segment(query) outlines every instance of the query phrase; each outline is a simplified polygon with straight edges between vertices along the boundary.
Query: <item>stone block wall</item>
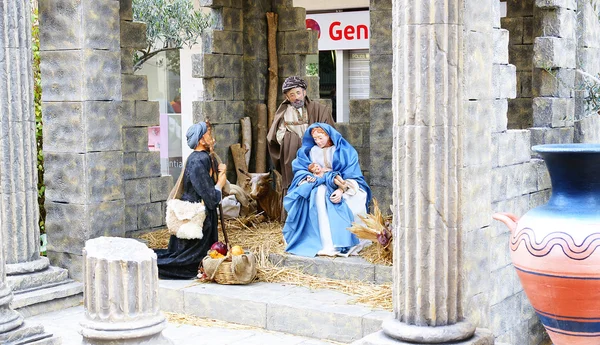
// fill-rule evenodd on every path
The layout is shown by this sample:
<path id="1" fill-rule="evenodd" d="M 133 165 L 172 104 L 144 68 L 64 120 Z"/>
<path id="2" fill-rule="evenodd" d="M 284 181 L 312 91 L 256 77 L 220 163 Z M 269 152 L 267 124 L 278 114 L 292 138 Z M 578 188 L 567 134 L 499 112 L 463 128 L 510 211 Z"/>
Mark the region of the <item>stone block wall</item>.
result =
<path id="1" fill-rule="evenodd" d="M 464 292 L 465 317 L 480 327 L 488 328 L 493 332 L 497 343 L 537 345 L 546 340 L 545 333 L 523 291 L 510 258 L 509 241 L 510 233 L 503 224 L 492 220 L 491 215 L 495 212 L 511 212 L 520 216 L 530 209 L 545 202 L 549 195 L 549 180 L 543 161 L 531 158 L 530 143 L 532 133 L 528 130 L 510 129 L 511 100 L 523 95 L 523 83 L 518 82 L 525 75 L 529 81 L 532 74 L 525 74 L 519 67 L 520 60 L 516 60 L 517 66 L 513 65 L 514 42 L 509 31 L 506 19 L 500 20 L 499 4 L 498 0 L 482 1 L 467 0 L 465 17 L 470 19 L 465 23 L 465 100 L 463 121 L 459 130 L 462 143 L 460 210 L 463 249 L 463 269 L 465 273 Z M 509 13 L 521 13 L 527 7 L 525 2 L 507 4 L 511 6 L 519 5 L 519 12 L 514 7 Z M 519 18 L 519 26 L 530 19 Z"/>
<path id="2" fill-rule="evenodd" d="M 576 29 L 577 45 L 577 68 L 594 76 L 598 77 L 600 70 L 600 20 L 599 22 L 600 1 L 596 0 L 577 0 L 577 25 Z M 597 113 L 592 112 L 587 109 L 584 97 L 586 96 L 585 92 L 578 92 L 585 83 L 585 77 L 579 73 L 575 73 L 575 96 L 574 137 L 574 142 L 600 142 L 600 118 Z"/>
<path id="3" fill-rule="evenodd" d="M 490 271 L 485 273 L 490 277 L 490 292 L 488 298 L 489 314 L 488 327 L 493 331 L 499 343 L 537 345 L 547 341 L 547 336 L 524 292 L 510 258 L 510 233 L 504 224 L 492 220 L 489 227 L 485 229 L 489 243 L 486 249 L 489 255 Z M 550 195 L 550 180 L 544 162 L 539 159 L 532 159 L 530 152 L 531 132 L 527 130 L 506 130 L 492 133 L 492 149 L 491 208 L 491 214 L 498 212 L 510 212 L 520 217 L 529 210 L 545 203 Z"/>
<path id="4" fill-rule="evenodd" d="M 54 265 L 68 268 L 71 275 L 76 278 L 81 278 L 81 251 L 87 239 L 103 235 L 118 236 L 123 235 L 125 197 L 122 186 L 123 156 L 123 142 L 120 129 L 121 125 L 118 108 L 121 100 L 119 3 L 110 0 L 56 3 L 48 1 L 39 3 L 43 113 L 46 197 L 46 229 L 48 236 L 48 256 Z"/>
<path id="5" fill-rule="evenodd" d="M 90 0 L 60 4 L 53 2 L 40 2 L 40 24 L 45 166 L 48 255 L 55 265 L 68 268 L 72 278 L 81 279 L 81 251 L 86 240 L 100 236 L 125 236 L 127 232 L 158 228 L 164 225 L 165 201 L 170 189 L 171 177 L 161 177 L 159 152 L 147 152 L 148 126 L 158 125 L 158 103 L 148 101 L 147 78 L 133 74 L 133 51 L 145 46 L 145 24 L 132 22 L 131 0 Z"/>
<path id="6" fill-rule="evenodd" d="M 536 4 L 536 15 L 539 19 L 541 28 L 539 37 L 535 37 L 533 58 L 534 70 L 534 97 L 532 106 L 533 116 L 533 128 L 531 128 L 531 145 L 546 143 L 572 143 L 574 138 L 574 97 L 576 58 L 576 32 L 577 6 L 575 1 L 566 1 L 564 2 L 548 2 Z"/>
<path id="7" fill-rule="evenodd" d="M 204 92 L 201 99 L 193 102 L 193 123 L 208 119 L 214 126 L 214 135 L 217 141 L 216 152 L 228 166 L 228 178 L 235 180 L 234 168 L 229 146 L 240 142 L 240 119 L 244 117 L 244 100 L 247 88 L 244 67 L 244 31 L 246 15 L 243 9 L 244 2 L 241 0 L 215 1 L 200 4 L 209 8 L 212 16 L 216 23 L 212 30 L 205 33 L 202 38 L 203 54 L 193 55 L 193 77 L 202 78 Z"/>
<path id="8" fill-rule="evenodd" d="M 392 33 L 392 0 L 370 0 L 370 28 L 371 34 L 369 46 L 370 62 L 370 109 L 367 118 L 369 122 L 368 127 L 369 146 L 368 153 L 365 147 L 360 153 L 369 157 L 361 156 L 361 167 L 367 166 L 369 171 L 369 184 L 373 193 L 373 197 L 377 199 L 383 212 L 389 214 L 392 201 L 392 190 L 393 172 L 389 164 L 393 158 L 392 141 L 393 143 L 392 84 L 392 68 L 393 56 Z M 358 117 L 352 111 L 351 106 L 351 122 Z"/>
<path id="9" fill-rule="evenodd" d="M 350 100 L 350 121 L 343 123 L 337 123 L 336 128 L 349 143 L 358 151 L 360 167 L 367 182 L 370 186 L 371 181 L 370 146 L 370 120 L 369 116 L 371 107 L 371 102 L 367 99 Z M 381 205 L 383 213 L 391 213 L 390 209 L 388 205 Z"/>
<path id="10" fill-rule="evenodd" d="M 148 147 L 148 126 L 159 126 L 159 104 L 155 101 L 148 101 L 148 86 L 146 76 L 134 74 L 133 63 L 133 55 L 135 51 L 146 47 L 146 40 L 145 35 L 146 27 L 144 23 L 134 22 L 131 4 L 131 0 L 120 0 L 120 29 L 122 102 L 119 111 L 122 122 L 123 169 L 122 173 L 125 202 L 124 229 L 129 236 L 138 231 L 147 231 L 164 227 L 165 223 L 166 200 L 173 184 L 172 176 L 161 176 L 160 157 L 160 152 L 149 152 Z"/>
<path id="11" fill-rule="evenodd" d="M 536 28 L 538 24 L 534 15 L 534 7 L 535 0 L 501 0 L 506 2 L 507 12 L 507 16 L 501 19 L 501 26 L 510 32 L 509 37 L 509 60 L 517 69 L 517 97 L 509 100 L 508 125 L 509 128 L 523 129 L 531 127 L 533 123 L 532 104 L 533 67 L 532 63 L 533 55 L 533 46 Z"/>

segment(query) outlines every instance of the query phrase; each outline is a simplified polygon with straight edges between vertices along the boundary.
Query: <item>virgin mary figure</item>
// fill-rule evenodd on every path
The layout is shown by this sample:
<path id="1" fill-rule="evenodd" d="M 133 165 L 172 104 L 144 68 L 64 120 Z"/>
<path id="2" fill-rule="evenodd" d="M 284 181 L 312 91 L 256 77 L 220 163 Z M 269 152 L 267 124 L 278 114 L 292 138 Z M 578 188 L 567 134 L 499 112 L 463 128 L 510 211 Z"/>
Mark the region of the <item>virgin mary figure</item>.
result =
<path id="1" fill-rule="evenodd" d="M 288 214 L 283 230 L 283 235 L 286 242 L 286 252 L 302 256 L 325 255 L 329 256 L 357 254 L 369 242 L 361 241 L 354 234 L 347 230 L 354 221 L 360 222 L 358 215 L 366 215 L 371 198 L 371 191 L 365 180 L 361 170 L 356 150 L 330 125 L 323 123 L 315 123 L 308 127 L 302 139 L 302 144 L 292 165 L 294 177 L 284 201 L 284 206 Z M 325 172 L 321 177 L 312 174 L 309 170 L 311 163 L 319 164 Z M 337 186 L 334 179 L 339 175 L 344 180 L 346 188 Z"/>

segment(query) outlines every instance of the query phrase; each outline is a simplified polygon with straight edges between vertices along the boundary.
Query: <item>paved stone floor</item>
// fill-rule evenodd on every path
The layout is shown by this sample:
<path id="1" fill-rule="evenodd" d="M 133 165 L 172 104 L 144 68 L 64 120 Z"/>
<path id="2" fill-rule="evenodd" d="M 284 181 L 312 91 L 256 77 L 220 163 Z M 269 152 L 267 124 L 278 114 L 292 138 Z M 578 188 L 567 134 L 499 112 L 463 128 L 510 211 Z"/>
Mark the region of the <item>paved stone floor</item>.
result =
<path id="1" fill-rule="evenodd" d="M 236 329 L 232 328 L 204 327 L 170 323 L 162 334 L 172 340 L 175 345 L 212 345 L 216 344 L 231 345 L 320 345 L 342 344 L 337 343 L 290 335 L 282 333 L 267 331 L 257 328 Z M 82 338 L 78 332 L 80 322 L 84 316 L 83 305 L 63 310 L 34 316 L 26 319 L 26 322 L 42 324 L 47 332 L 62 337 L 62 345 L 80 345 Z"/>

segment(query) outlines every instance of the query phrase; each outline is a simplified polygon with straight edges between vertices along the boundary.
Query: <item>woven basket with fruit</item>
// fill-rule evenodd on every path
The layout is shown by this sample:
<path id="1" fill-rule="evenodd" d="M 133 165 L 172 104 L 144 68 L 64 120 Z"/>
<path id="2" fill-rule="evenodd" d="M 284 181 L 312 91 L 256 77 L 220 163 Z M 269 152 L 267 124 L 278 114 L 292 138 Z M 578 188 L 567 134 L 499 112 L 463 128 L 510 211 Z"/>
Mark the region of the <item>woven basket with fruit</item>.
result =
<path id="1" fill-rule="evenodd" d="M 211 246 L 206 256 L 202 261 L 202 265 L 204 272 L 202 278 L 213 281 L 220 284 L 247 284 L 252 282 L 256 276 L 257 272 L 257 266 L 254 254 L 247 252 L 240 246 L 234 246 L 228 251 L 227 245 L 221 242 L 217 242 Z"/>

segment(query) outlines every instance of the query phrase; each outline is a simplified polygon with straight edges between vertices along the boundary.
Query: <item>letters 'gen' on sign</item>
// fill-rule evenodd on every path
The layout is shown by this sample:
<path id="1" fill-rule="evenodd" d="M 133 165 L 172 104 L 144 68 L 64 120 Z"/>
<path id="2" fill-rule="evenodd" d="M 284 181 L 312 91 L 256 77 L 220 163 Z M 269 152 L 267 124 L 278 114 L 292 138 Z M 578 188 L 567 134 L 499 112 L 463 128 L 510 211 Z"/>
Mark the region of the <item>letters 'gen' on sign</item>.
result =
<path id="1" fill-rule="evenodd" d="M 369 49 L 369 45 L 370 29 L 369 31 L 370 20 L 369 11 L 356 11 L 354 12 L 345 12 L 321 14 L 308 14 L 306 17 L 306 23 L 307 29 L 315 30 L 319 31 L 319 50 L 344 50 Z"/>

